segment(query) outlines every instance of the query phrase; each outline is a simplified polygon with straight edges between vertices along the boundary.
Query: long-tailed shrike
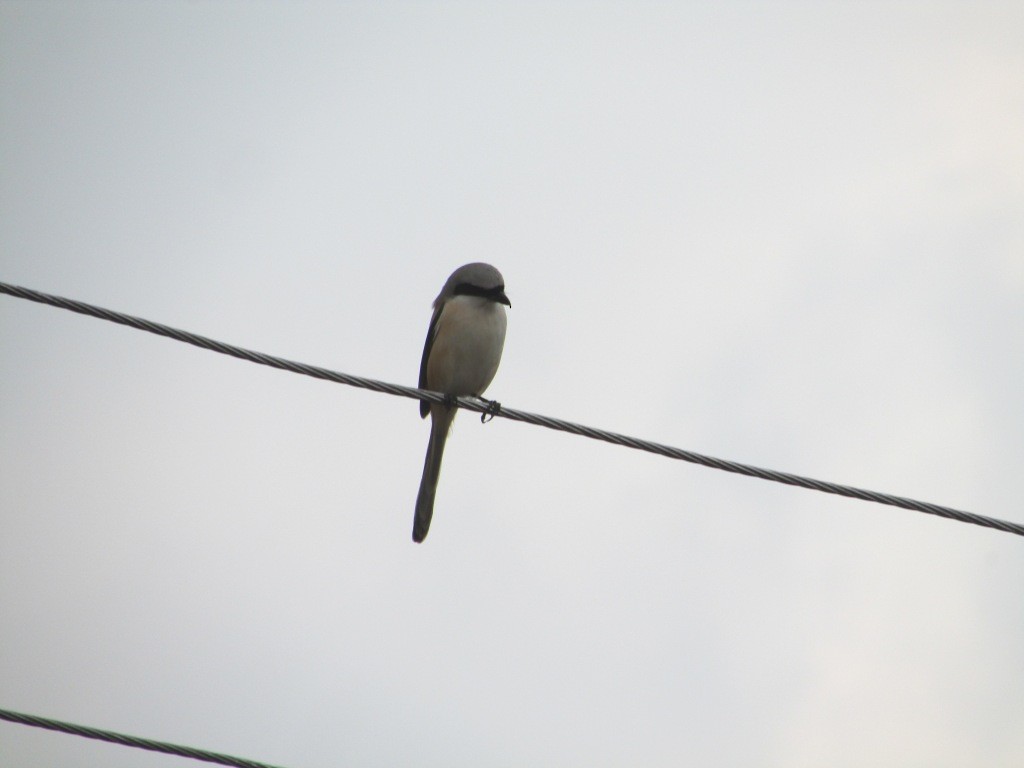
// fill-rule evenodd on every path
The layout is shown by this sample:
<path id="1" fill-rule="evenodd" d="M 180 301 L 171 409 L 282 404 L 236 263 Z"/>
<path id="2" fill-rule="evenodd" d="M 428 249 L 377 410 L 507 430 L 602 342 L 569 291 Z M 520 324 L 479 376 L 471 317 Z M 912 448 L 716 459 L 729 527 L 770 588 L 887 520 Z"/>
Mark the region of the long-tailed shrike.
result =
<path id="1" fill-rule="evenodd" d="M 506 313 L 503 305 L 512 306 L 504 291 L 504 279 L 495 267 L 485 263 L 471 263 L 458 268 L 448 279 L 433 304 L 434 309 L 427 336 L 420 368 L 419 387 L 453 396 L 480 396 L 493 379 L 501 358 L 506 330 Z M 412 537 L 415 542 L 422 542 L 429 530 L 444 447 L 457 408 L 445 404 L 420 401 L 421 418 L 431 414 L 431 431 L 416 506 Z"/>

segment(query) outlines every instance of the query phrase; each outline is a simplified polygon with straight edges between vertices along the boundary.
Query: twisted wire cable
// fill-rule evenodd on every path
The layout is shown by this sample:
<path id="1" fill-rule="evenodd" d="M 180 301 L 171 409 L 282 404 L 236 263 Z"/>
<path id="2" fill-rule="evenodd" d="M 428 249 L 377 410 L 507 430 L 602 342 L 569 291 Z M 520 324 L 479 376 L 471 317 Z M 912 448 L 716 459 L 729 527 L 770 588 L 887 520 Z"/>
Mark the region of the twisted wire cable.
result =
<path id="1" fill-rule="evenodd" d="M 163 753 L 236 768 L 278 768 L 268 764 L 199 749 L 142 738 L 17 712 L 0 709 L 0 719 L 16 723 L 151 751 Z"/>
<path id="2" fill-rule="evenodd" d="M 441 393 L 355 376 L 238 347 L 154 322 L 82 302 L 0 282 L 0 292 L 128 326 L 259 364 L 351 386 L 418 400 L 454 403 L 462 408 L 483 414 L 483 418 L 496 416 L 540 426 L 737 474 L 901 508 L 1024 536 L 1024 525 L 931 503 L 806 477 L 713 457 L 559 419 L 508 408 L 489 401 L 466 397 L 452 398 Z"/>

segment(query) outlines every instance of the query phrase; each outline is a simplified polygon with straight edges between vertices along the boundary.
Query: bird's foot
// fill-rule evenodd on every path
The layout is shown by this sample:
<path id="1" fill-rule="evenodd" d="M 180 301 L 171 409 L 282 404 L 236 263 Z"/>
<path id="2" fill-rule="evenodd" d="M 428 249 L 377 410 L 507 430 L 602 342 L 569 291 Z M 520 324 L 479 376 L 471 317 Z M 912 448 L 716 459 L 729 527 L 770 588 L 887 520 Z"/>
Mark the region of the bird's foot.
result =
<path id="1" fill-rule="evenodd" d="M 488 404 L 486 410 L 481 413 L 481 423 L 487 423 L 500 413 L 501 409 L 501 405 L 500 402 L 493 400 L 487 400 L 479 398 Z"/>

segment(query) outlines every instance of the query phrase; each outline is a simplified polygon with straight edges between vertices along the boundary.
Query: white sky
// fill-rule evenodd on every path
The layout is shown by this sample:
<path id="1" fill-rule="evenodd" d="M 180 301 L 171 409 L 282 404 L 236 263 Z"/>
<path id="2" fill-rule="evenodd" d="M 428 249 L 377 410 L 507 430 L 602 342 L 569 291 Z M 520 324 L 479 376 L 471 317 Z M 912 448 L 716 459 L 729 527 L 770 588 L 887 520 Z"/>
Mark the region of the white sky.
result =
<path id="1" fill-rule="evenodd" d="M 503 365 L 488 394 L 509 406 L 568 418 L 706 453 L 1024 522 L 1024 4 L 1004 3 L 409 4 L 0 2 L 0 280 L 95 303 L 266 352 L 374 378 L 414 384 L 433 297 L 455 266 L 482 259 L 502 269 L 513 305 Z M 1024 763 L 1024 540 L 914 513 L 743 478 L 517 424 L 461 414 L 448 446 L 431 535 L 422 547 L 410 543 L 413 507 L 428 431 L 414 403 L 270 370 L 92 319 L 0 295 L 0 706 L 300 768 L 336 766 L 1019 766 Z M 194 763 L 0 722 L 0 765 L 178 767 Z"/>

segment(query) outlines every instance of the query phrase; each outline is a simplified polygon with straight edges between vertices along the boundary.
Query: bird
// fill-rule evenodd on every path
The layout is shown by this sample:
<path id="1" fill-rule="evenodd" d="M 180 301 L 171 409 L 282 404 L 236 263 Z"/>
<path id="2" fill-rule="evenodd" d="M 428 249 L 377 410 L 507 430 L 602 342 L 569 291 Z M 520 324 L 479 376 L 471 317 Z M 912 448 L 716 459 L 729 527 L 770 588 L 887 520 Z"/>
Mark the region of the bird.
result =
<path id="1" fill-rule="evenodd" d="M 433 310 L 420 365 L 419 388 L 443 393 L 451 397 L 468 396 L 480 397 L 495 376 L 503 351 L 507 322 L 505 306 L 512 307 L 505 293 L 504 279 L 498 269 L 487 263 L 476 262 L 461 266 L 450 275 L 433 303 Z M 421 543 L 427 535 L 431 521 L 444 448 L 456 411 L 455 405 L 421 400 L 420 405 L 421 418 L 431 415 L 431 430 L 416 503 L 412 537 L 414 542 Z"/>

